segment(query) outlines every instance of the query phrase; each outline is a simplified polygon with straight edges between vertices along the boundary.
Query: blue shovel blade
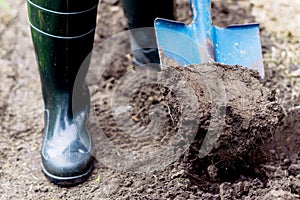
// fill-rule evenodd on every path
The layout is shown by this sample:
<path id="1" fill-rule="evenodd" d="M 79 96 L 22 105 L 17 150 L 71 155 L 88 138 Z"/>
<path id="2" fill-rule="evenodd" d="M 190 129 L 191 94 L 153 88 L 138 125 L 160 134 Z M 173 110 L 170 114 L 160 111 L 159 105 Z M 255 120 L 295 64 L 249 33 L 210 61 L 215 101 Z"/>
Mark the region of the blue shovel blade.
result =
<path id="1" fill-rule="evenodd" d="M 214 32 L 214 36 L 213 41 L 214 45 L 215 61 L 218 62 L 230 65 L 234 65 L 236 64 L 241 65 L 250 69 L 257 70 L 262 77 L 264 77 L 264 70 L 262 52 L 259 33 L 259 28 L 258 24 L 250 24 L 246 25 L 236 25 L 230 26 L 225 28 L 213 27 Z"/>
<path id="2" fill-rule="evenodd" d="M 193 29 L 183 23 L 167 20 L 157 18 L 155 22 L 155 29 L 157 41 L 158 46 L 160 54 L 161 62 L 166 65 L 169 64 L 166 62 L 174 62 L 179 65 L 199 64 L 202 63 L 207 62 L 210 60 L 215 60 L 212 58 L 207 58 L 205 51 L 204 52 L 205 47 L 202 48 L 203 41 L 200 42 L 193 37 Z"/>
<path id="3" fill-rule="evenodd" d="M 191 0 L 191 6 L 193 13 L 193 22 L 187 26 L 183 23 L 159 18 L 155 20 L 155 24 L 154 24 L 159 52 L 161 60 L 161 64 L 166 65 L 175 63 L 179 65 L 199 64 L 214 61 L 230 65 L 240 65 L 248 68 L 257 70 L 263 78 L 264 76 L 264 71 L 262 53 L 259 32 L 259 28 L 258 24 L 239 25 L 235 25 L 224 28 L 221 28 L 211 25 L 210 4 L 210 0 Z"/>

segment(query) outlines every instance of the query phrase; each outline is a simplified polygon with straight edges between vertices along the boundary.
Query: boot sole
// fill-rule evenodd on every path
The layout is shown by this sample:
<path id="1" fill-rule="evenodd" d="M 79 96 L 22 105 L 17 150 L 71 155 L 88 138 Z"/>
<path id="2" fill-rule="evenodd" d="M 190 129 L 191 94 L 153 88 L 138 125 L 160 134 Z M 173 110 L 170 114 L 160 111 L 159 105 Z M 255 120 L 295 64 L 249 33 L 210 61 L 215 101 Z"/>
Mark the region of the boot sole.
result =
<path id="1" fill-rule="evenodd" d="M 68 177 L 60 177 L 52 174 L 48 172 L 42 164 L 42 170 L 46 177 L 52 182 L 57 185 L 64 186 L 74 186 L 79 184 L 85 181 L 90 177 L 91 173 L 93 170 L 94 165 L 92 164 L 88 170 L 84 173 L 80 175 L 76 176 Z"/>

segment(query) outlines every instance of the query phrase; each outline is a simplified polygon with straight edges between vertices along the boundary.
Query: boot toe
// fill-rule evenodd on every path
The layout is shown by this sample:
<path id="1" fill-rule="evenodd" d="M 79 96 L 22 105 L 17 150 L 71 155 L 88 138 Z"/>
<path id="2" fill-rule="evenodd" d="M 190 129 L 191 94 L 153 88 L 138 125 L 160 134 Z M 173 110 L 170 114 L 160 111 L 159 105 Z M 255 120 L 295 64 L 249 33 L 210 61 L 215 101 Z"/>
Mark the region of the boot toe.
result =
<path id="1" fill-rule="evenodd" d="M 60 185 L 71 185 L 80 183 L 86 180 L 89 176 L 92 170 L 94 157 L 88 152 L 84 153 L 78 152 L 71 152 L 59 155 L 46 159 L 43 155 L 42 162 L 42 169 L 45 175 L 53 182 Z"/>

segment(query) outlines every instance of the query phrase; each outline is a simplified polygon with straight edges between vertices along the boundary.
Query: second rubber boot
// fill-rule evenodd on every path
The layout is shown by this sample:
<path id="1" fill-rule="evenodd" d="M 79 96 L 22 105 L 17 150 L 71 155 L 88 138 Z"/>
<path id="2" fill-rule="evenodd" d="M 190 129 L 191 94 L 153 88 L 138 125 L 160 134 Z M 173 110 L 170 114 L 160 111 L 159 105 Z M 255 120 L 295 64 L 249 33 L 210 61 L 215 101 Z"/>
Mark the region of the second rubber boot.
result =
<path id="1" fill-rule="evenodd" d="M 137 65 L 141 65 L 149 63 L 159 63 L 159 56 L 156 41 L 155 33 L 154 28 L 150 29 L 145 27 L 154 27 L 154 20 L 158 17 L 174 20 L 174 0 L 122 0 L 122 4 L 124 12 L 128 22 L 128 26 L 131 31 L 130 37 L 130 41 L 132 50 L 133 58 L 133 62 Z"/>
<path id="2" fill-rule="evenodd" d="M 96 23 L 97 8 L 98 0 L 73 1 L 63 0 L 28 0 L 28 13 L 34 47 L 38 64 L 45 107 L 45 122 L 44 137 L 41 154 L 42 160 L 42 169 L 45 175 L 53 182 L 60 185 L 72 185 L 77 184 L 86 180 L 92 171 L 94 161 L 92 139 L 86 127 L 86 122 L 88 115 L 90 100 L 88 89 L 84 83 L 85 77 L 89 64 L 89 54 L 92 50 Z"/>

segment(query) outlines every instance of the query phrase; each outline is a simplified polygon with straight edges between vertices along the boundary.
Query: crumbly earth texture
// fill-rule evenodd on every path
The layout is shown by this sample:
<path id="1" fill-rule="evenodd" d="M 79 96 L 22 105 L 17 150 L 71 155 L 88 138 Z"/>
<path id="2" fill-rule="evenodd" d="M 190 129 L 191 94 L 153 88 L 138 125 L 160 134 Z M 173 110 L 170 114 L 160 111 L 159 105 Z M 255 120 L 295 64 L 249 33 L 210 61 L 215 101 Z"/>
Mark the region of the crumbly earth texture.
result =
<path id="1" fill-rule="evenodd" d="M 251 83 L 257 83 L 259 89 L 271 96 L 261 99 L 258 93 L 254 93 L 260 102 L 254 110 L 267 112 L 260 113 L 258 117 L 269 116 L 270 118 L 250 120 L 252 115 L 243 115 L 235 109 L 244 110 L 236 104 L 224 113 L 234 112 L 232 117 L 247 118 L 246 123 L 225 121 L 225 125 L 232 123 L 241 123 L 242 127 L 235 127 L 242 131 L 243 126 L 256 128 L 260 126 L 268 128 L 277 123 L 276 115 L 282 111 L 275 109 L 272 90 L 276 90 L 277 100 L 286 112 L 286 116 L 275 131 L 269 141 L 255 140 L 260 134 L 250 135 L 249 141 L 255 146 L 243 146 L 242 140 L 230 145 L 231 148 L 240 145 L 245 148 L 233 153 L 232 158 L 236 158 L 237 154 L 242 155 L 237 161 L 221 162 L 222 148 L 215 147 L 210 153 L 218 157 L 199 158 L 199 145 L 204 135 L 199 131 L 194 138 L 185 137 L 186 144 L 192 142 L 188 149 L 182 148 L 185 144 L 176 143 L 176 136 L 180 136 L 180 129 L 176 130 L 175 124 L 180 124 L 182 115 L 192 116 L 199 109 L 189 113 L 181 109 L 180 91 L 161 85 L 143 85 L 138 89 L 132 89 L 126 99 L 125 107 L 122 101 L 112 101 L 114 94 L 121 91 L 123 81 L 133 81 L 123 77 L 138 71 L 132 67 L 132 59 L 129 51 L 123 52 L 122 56 L 109 60 L 119 48 L 129 49 L 128 38 L 114 38 L 115 45 L 109 45 L 105 52 L 100 48 L 95 49 L 94 63 L 104 67 L 104 63 L 109 63 L 108 67 L 104 70 L 98 83 L 93 82 L 99 72 L 92 67 L 89 85 L 92 97 L 90 127 L 93 134 L 95 146 L 97 150 L 95 168 L 88 181 L 75 187 L 67 188 L 57 186 L 49 182 L 41 172 L 40 161 L 40 151 L 43 133 L 43 105 L 40 86 L 40 82 L 27 20 L 25 0 L 7 1 L 0 1 L 0 178 L 0 199 L 156 199 L 199 199 L 203 200 L 256 199 L 300 199 L 300 157 L 299 153 L 300 139 L 300 71 L 299 22 L 300 18 L 299 1 L 290 0 L 282 1 L 274 0 L 264 1 L 260 0 L 234 1 L 212 0 L 213 23 L 224 27 L 229 24 L 259 22 L 261 29 L 261 36 L 266 76 L 262 81 L 263 87 L 257 81 L 255 73 Z M 95 47 L 104 44 L 106 40 L 127 28 L 119 0 L 103 0 L 99 5 L 98 24 L 95 37 Z M 176 3 L 176 19 L 187 23 L 191 21 L 191 13 L 188 6 L 189 0 L 181 0 Z M 210 110 L 199 110 L 204 115 L 221 105 L 216 111 L 224 111 L 223 98 L 219 99 L 223 101 L 210 100 L 218 106 L 210 105 Z M 169 151 L 160 151 L 164 146 L 166 150 L 171 141 L 175 141 L 173 146 L 180 157 L 167 157 Z M 219 139 L 221 147 L 228 141 L 237 137 L 238 132 Z M 266 129 L 258 131 L 264 139 L 269 136 Z M 122 119 L 133 122 L 123 129 L 120 125 L 124 124 Z M 194 103 L 195 95 L 184 95 Z M 227 96 L 227 107 L 235 102 Z M 105 134 L 99 135 L 95 129 L 100 127 Z M 114 146 L 100 142 L 107 138 Z M 161 153 L 163 159 L 155 159 L 156 153 Z M 252 150 L 247 148 L 255 148 L 252 154 L 242 153 Z M 193 83 L 200 89 L 206 85 Z M 113 148 L 114 154 L 104 154 Z M 191 70 L 189 77 L 196 76 Z M 248 95 L 242 99 L 246 104 Z M 171 72 L 180 74 L 180 69 Z M 261 124 L 262 120 L 272 124 Z M 149 93 L 142 93 L 146 87 Z M 166 137 L 163 133 L 167 132 L 171 134 Z M 264 88 L 269 88 L 269 92 L 265 92 Z M 238 138 L 247 138 L 240 134 Z M 265 104 L 270 107 L 259 107 Z M 184 127 L 192 126 L 194 122 Z M 228 159 L 228 154 L 222 157 Z M 189 84 L 191 91 L 193 84 Z M 204 128 L 210 127 L 208 123 Z M 120 159 L 119 155 L 127 161 Z"/>
<path id="2" fill-rule="evenodd" d="M 135 88 L 135 85 L 141 78 L 136 71 L 133 76 L 130 76 L 130 82 L 122 81 L 118 90 L 123 91 L 116 97 L 120 99 L 127 95 L 130 99 L 131 111 L 130 119 L 140 126 L 149 126 L 154 130 L 150 120 L 157 121 L 164 123 L 160 130 L 156 130 L 155 136 L 150 144 L 168 145 L 167 141 L 179 134 L 181 138 L 176 144 L 189 146 L 193 142 L 185 156 L 187 165 L 193 158 L 198 162 L 202 164 L 202 169 L 208 166 L 225 170 L 228 166 L 235 167 L 241 166 L 246 163 L 243 159 L 253 151 L 259 149 L 261 144 L 265 142 L 273 136 L 276 128 L 285 116 L 284 110 L 276 99 L 275 91 L 269 89 L 263 85 L 260 76 L 255 72 L 247 69 L 241 66 L 229 66 L 215 63 L 201 65 L 179 66 L 176 67 L 170 66 L 158 72 L 149 70 L 151 73 L 144 73 L 148 78 L 152 75 L 157 76 L 155 81 L 144 81 Z M 156 118 L 151 118 L 151 106 L 160 107 L 156 105 L 159 105 L 165 115 L 156 116 Z M 131 123 L 123 118 L 123 127 Z M 212 179 L 216 179 L 219 174 L 210 174 Z M 147 128 L 142 131 L 138 129 L 139 133 L 150 131 Z M 134 90 L 132 97 L 127 89 Z M 139 144 L 145 147 L 144 141 L 139 141 Z M 131 133 L 135 132 L 130 128 Z M 219 163 L 215 165 L 212 163 Z"/>
<path id="3" fill-rule="evenodd" d="M 158 71 L 145 68 L 140 68 L 124 74 L 114 89 L 111 103 L 101 108 L 101 103 L 95 101 L 96 115 L 104 133 L 117 132 L 121 136 L 115 137 L 107 135 L 110 141 L 115 141 L 114 145 L 126 146 L 132 151 L 138 151 L 150 152 L 156 148 L 171 145 L 175 151 L 184 152 L 193 141 L 192 150 L 185 156 L 203 158 L 197 161 L 205 164 L 202 168 L 218 163 L 216 168 L 228 168 L 228 166 L 236 167 L 244 164 L 243 159 L 254 150 L 259 149 L 261 144 L 273 136 L 277 127 L 285 115 L 284 110 L 276 99 L 275 92 L 263 86 L 260 76 L 255 72 L 240 66 L 229 66 L 216 63 L 185 66 L 170 66 Z M 127 161 L 122 156 L 118 160 L 124 168 Z M 106 143 L 101 147 L 97 149 L 105 149 Z M 108 120 L 112 123 L 107 127 Z M 108 130 L 110 126 L 115 130 Z M 106 110 L 108 114 L 102 115 Z M 111 149 L 106 152 L 111 154 Z"/>
<path id="4" fill-rule="evenodd" d="M 276 128 L 285 116 L 284 110 L 277 102 L 274 91 L 270 90 L 262 84 L 261 80 L 258 74 L 241 66 L 228 66 L 216 63 L 211 64 L 193 65 L 182 67 L 176 67 L 175 69 L 180 72 L 187 84 L 193 88 L 198 99 L 198 105 L 192 105 L 198 108 L 198 116 L 199 128 L 196 137 L 200 157 L 207 157 L 223 169 L 225 164 L 234 166 L 233 161 L 243 162 L 243 158 L 253 150 L 259 148 L 259 146 L 273 135 Z M 188 86 L 178 84 L 177 87 L 187 88 Z M 182 101 L 182 103 L 190 103 Z"/>

